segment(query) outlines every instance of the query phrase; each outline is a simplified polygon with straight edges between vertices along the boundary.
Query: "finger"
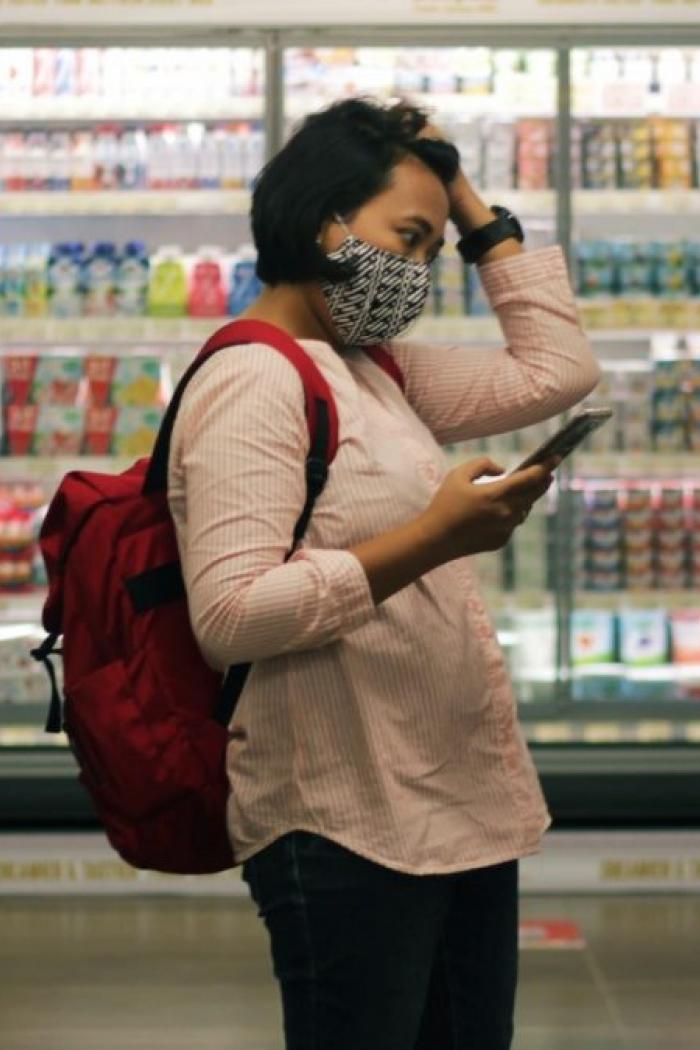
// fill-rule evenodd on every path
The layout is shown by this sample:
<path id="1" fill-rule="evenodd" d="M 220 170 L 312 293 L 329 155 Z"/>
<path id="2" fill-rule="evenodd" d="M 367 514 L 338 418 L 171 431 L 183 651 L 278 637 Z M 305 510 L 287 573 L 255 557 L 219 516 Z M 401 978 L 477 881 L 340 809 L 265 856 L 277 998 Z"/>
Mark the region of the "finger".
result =
<path id="1" fill-rule="evenodd" d="M 497 476 L 503 474 L 504 468 L 496 463 L 488 457 L 484 456 L 470 461 L 464 464 L 462 469 L 466 478 L 473 481 L 477 478 L 484 476 Z"/>
<path id="2" fill-rule="evenodd" d="M 526 493 L 530 490 L 549 484 L 551 477 L 551 471 L 539 464 L 513 473 L 496 483 L 501 487 L 500 494 L 504 497 L 521 493 Z"/>

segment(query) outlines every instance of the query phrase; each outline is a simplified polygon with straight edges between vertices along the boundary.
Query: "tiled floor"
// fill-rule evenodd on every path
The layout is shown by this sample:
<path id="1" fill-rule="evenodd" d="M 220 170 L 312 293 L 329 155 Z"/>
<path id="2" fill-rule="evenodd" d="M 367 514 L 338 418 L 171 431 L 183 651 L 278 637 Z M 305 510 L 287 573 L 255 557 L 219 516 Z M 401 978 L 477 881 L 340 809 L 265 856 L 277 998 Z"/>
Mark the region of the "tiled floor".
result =
<path id="1" fill-rule="evenodd" d="M 280 1011 L 268 961 L 265 934 L 248 900 L 172 898 L 0 898 L 0 1050 L 282 1050 Z M 579 923 L 588 944 L 584 951 L 525 950 L 522 954 L 517 1036 L 513 1050 L 700 1050 L 700 897 L 644 897 L 530 898 L 523 900 L 523 918 L 567 918 Z"/>

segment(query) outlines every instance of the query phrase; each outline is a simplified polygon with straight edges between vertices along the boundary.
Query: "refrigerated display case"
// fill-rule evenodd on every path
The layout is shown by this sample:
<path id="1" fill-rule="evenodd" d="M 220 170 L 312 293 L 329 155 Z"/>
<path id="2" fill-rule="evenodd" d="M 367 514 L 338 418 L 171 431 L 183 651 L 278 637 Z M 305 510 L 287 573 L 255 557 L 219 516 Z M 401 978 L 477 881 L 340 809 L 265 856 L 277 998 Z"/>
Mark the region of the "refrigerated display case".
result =
<path id="1" fill-rule="evenodd" d="M 696 87 L 700 50 L 686 47 L 681 31 L 663 47 L 617 45 L 613 26 L 600 47 L 543 27 L 526 38 L 462 29 L 421 33 L 420 43 L 380 29 L 353 42 L 353 31 L 263 32 L 250 44 L 149 47 L 134 34 L 133 46 L 0 47 L 0 328 L 4 413 L 0 494 L 0 777 L 6 785 L 0 820 L 79 821 L 91 819 L 63 738 L 43 733 L 48 694 L 44 671 L 26 655 L 38 637 L 44 581 L 35 543 L 43 509 L 60 477 L 75 466 L 118 470 L 149 450 L 171 387 L 205 337 L 255 293 L 248 215 L 252 176 L 303 116 L 336 98 L 357 94 L 416 100 L 459 146 L 467 173 L 489 202 L 505 203 L 523 219 L 529 247 L 561 242 L 569 254 L 582 314 L 605 371 L 591 403 L 613 403 L 616 419 L 561 468 L 555 485 L 504 551 L 479 557 L 481 576 L 515 683 L 525 733 L 532 746 L 557 819 L 696 819 L 700 766 L 700 252 L 689 219 L 699 212 L 700 100 Z M 474 274 L 460 262 L 452 237 L 435 269 L 431 301 L 414 334 L 435 341 L 497 346 L 502 336 Z M 559 425 L 552 422 L 447 450 L 454 463 L 485 451 L 510 466 Z"/>

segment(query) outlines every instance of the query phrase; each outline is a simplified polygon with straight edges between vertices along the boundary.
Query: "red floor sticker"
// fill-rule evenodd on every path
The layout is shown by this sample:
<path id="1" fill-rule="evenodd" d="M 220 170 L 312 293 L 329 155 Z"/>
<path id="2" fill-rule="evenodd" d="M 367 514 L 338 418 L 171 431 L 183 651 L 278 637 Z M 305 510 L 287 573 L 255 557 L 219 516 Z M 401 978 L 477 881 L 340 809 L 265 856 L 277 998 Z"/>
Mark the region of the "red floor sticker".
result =
<path id="1" fill-rule="evenodd" d="M 575 923 L 561 920 L 528 920 L 520 923 L 520 949 L 585 949 L 585 942 L 581 930 Z"/>

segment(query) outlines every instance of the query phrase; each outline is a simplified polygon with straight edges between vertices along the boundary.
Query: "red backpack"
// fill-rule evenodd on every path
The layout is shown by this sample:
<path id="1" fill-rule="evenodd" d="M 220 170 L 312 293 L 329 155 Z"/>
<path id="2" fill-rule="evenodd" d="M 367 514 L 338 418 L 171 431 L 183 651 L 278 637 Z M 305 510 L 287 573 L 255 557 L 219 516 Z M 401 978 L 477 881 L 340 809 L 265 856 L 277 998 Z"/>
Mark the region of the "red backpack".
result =
<path id="1" fill-rule="evenodd" d="M 42 618 L 48 637 L 31 655 L 43 662 L 51 678 L 52 692 L 46 732 L 65 731 L 79 767 L 79 780 L 88 791 L 112 846 L 133 867 L 183 874 L 212 873 L 236 866 L 225 823 L 229 787 L 225 763 L 229 723 L 251 665 L 232 666 L 225 676 L 205 664 L 192 633 L 175 532 L 167 500 L 167 473 L 171 433 L 185 388 L 197 369 L 214 353 L 227 347 L 263 342 L 284 355 L 296 368 L 304 385 L 310 448 L 306 462 L 307 500 L 294 531 L 288 559 L 304 535 L 315 501 L 323 488 L 338 445 L 337 411 L 329 386 L 303 348 L 281 330 L 264 322 L 240 321 L 226 325 L 209 340 L 180 380 L 163 420 L 152 454 L 117 476 L 77 471 L 66 475 L 51 501 L 39 538 L 50 584 Z M 382 347 L 371 347 L 370 356 L 402 385 L 399 368 Z M 63 711 L 50 654 L 63 655 L 65 700 Z M 53 648 L 62 633 L 63 649 Z"/>

